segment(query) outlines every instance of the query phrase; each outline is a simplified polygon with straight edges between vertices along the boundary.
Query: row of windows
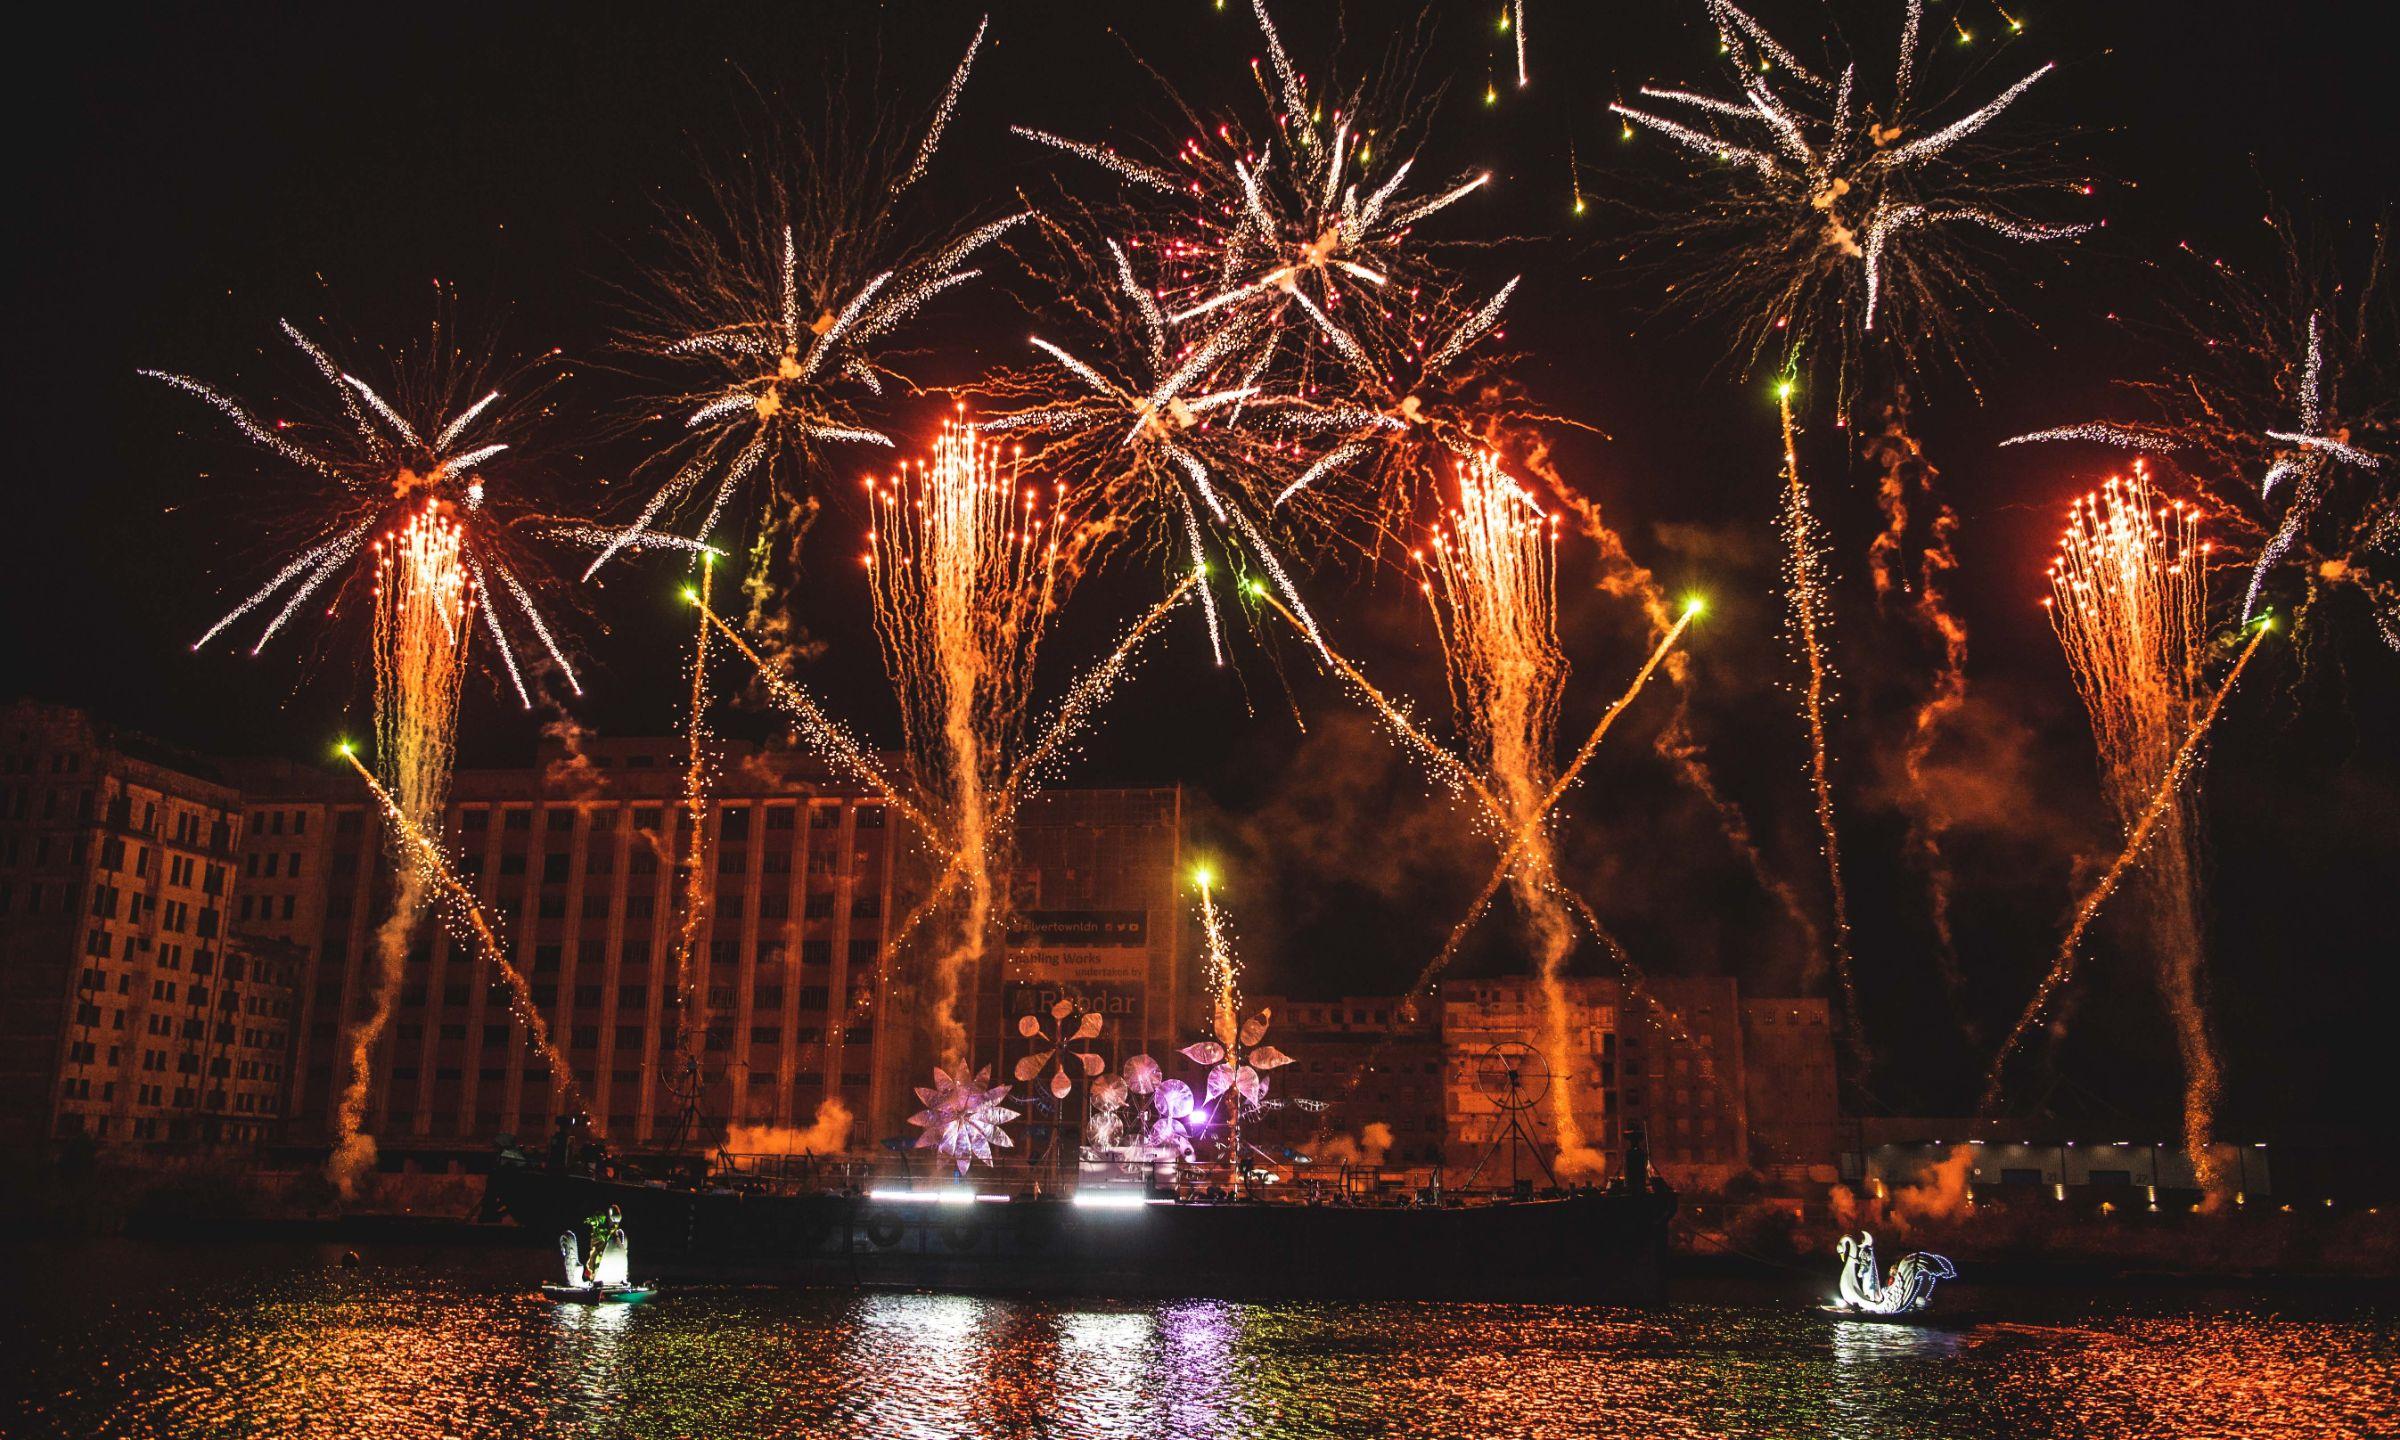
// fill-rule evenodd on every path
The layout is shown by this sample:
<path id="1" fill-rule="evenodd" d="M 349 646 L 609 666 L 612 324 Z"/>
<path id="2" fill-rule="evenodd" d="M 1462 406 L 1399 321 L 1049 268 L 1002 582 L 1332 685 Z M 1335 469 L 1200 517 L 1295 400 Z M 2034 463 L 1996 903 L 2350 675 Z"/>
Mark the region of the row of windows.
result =
<path id="1" fill-rule="evenodd" d="M 277 897 L 271 895 L 259 896 L 245 894 L 241 899 L 238 918 L 243 921 L 276 919 Z M 295 919 L 296 895 L 286 894 L 280 897 L 280 919 L 288 921 Z"/>
<path id="2" fill-rule="evenodd" d="M 603 807 L 590 810 L 590 830 L 604 833 L 622 828 L 626 815 L 631 815 L 633 830 L 659 832 L 666 820 L 666 810 L 659 805 L 630 807 Z M 749 837 L 752 807 L 732 803 L 717 809 L 719 839 L 733 844 Z M 765 806 L 765 829 L 772 832 L 794 830 L 799 806 Z M 572 831 L 580 811 L 570 808 L 552 808 L 545 812 L 542 827 L 546 834 Z M 843 806 L 837 803 L 809 805 L 810 829 L 838 828 Z M 458 811 L 458 828 L 471 833 L 490 830 L 492 809 L 469 807 Z M 505 808 L 500 810 L 503 831 L 529 832 L 534 828 L 531 808 Z M 856 824 L 863 829 L 883 828 L 886 809 L 879 804 L 855 806 Z"/>
<path id="3" fill-rule="evenodd" d="M 251 877 L 264 878 L 276 878 L 278 874 L 278 861 L 282 862 L 282 874 L 286 877 L 299 877 L 302 866 L 302 852 L 253 851 L 245 859 L 245 873 Z"/>
<path id="4" fill-rule="evenodd" d="M 302 809 L 280 810 L 252 811 L 250 819 L 250 834 L 253 838 L 268 835 L 280 836 L 288 833 L 295 836 L 306 833 L 308 812 Z"/>

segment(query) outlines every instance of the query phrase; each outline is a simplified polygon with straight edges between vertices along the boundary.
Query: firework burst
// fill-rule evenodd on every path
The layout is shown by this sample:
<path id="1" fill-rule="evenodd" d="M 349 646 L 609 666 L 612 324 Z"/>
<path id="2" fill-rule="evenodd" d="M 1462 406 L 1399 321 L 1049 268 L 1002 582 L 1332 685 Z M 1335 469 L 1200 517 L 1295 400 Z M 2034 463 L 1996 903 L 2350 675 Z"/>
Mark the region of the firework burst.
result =
<path id="1" fill-rule="evenodd" d="M 456 537 L 455 561 L 474 594 L 486 634 L 521 705 L 533 703 L 518 652 L 538 646 L 570 690 L 580 694 L 580 682 L 534 597 L 533 569 L 515 535 L 530 516 L 522 500 L 491 472 L 524 424 L 546 382 L 523 374 L 522 394 L 504 395 L 488 362 L 471 359 L 438 331 L 425 353 L 392 356 L 389 382 L 369 382 L 286 321 L 281 331 L 307 360 L 338 402 L 338 413 L 265 421 L 237 399 L 195 378 L 155 369 L 138 372 L 203 401 L 308 490 L 293 511 L 303 517 L 293 550 L 269 579 L 209 626 L 193 644 L 199 650 L 246 621 L 264 615 L 251 648 L 257 654 L 314 600 L 335 614 L 356 587 L 377 585 L 384 573 L 378 537 L 397 538 L 422 515 L 438 515 Z"/>
<path id="2" fill-rule="evenodd" d="M 2088 442 L 2170 463 L 2203 491 L 2216 517 L 2259 541 L 2244 597 L 2243 620 L 2253 618 L 2280 575 L 2297 574 L 2307 593 L 2294 612 L 2297 627 L 2321 591 L 2348 588 L 2363 594 L 2380 635 L 2400 650 L 2400 468 L 2388 460 L 2399 408 L 2390 374 L 2396 310 L 2384 282 L 2387 234 L 2377 226 L 2361 273 L 2346 281 L 2331 260 L 2309 256 L 2288 220 L 2275 217 L 2281 273 L 2265 286 L 2217 261 L 2197 296 L 2174 304 L 2168 324 L 2176 352 L 2170 372 L 2128 386 L 2142 405 L 2131 417 L 2052 427 L 2004 443 Z"/>
<path id="3" fill-rule="evenodd" d="M 1685 247 L 1701 267 L 1680 287 L 1681 303 L 1697 315 L 1732 316 L 1744 362 L 1784 365 L 1812 340 L 1838 349 L 1846 376 L 1869 336 L 1886 336 L 1912 371 L 1926 358 L 1963 359 L 1957 311 L 2001 307 L 1969 235 L 2029 243 L 2071 239 L 2092 227 L 2031 219 L 2021 206 L 2089 188 L 2048 173 L 2040 152 L 2005 146 L 1991 133 L 1995 124 L 2054 68 L 2043 64 L 1980 105 L 1944 121 L 1923 98 L 1918 69 L 1922 56 L 1923 0 L 1907 0 L 1896 67 L 1888 94 L 1861 95 L 1857 63 L 1845 61 L 1837 76 L 1814 71 L 1730 0 L 1703 0 L 1729 69 L 1730 96 L 1645 85 L 1639 102 L 1612 105 L 1627 128 L 1660 136 L 1700 160 L 1688 197 L 1648 238 Z"/>
<path id="4" fill-rule="evenodd" d="M 1422 188 L 1421 114 L 1404 96 L 1414 65 L 1396 57 L 1375 89 L 1310 88 L 1261 5 L 1254 7 L 1268 55 L 1253 70 L 1265 117 L 1205 116 L 1178 99 L 1184 131 L 1174 144 L 1136 154 L 1020 126 L 1018 134 L 1120 181 L 1118 197 L 1091 207 L 1063 201 L 1048 232 L 1063 256 L 1059 289 L 1086 335 L 1035 338 L 1047 364 L 1008 380 L 994 425 L 1024 431 L 1088 502 L 1070 523 L 1075 552 L 1130 534 L 1171 543 L 1196 575 L 1221 556 L 1237 569 L 1256 568 L 1322 647 L 1283 547 L 1384 535 L 1444 457 L 1471 455 L 1496 422 L 1470 410 L 1471 377 L 1490 377 L 1489 348 L 1517 282 L 1474 291 L 1439 261 L 1419 227 L 1480 190 L 1489 177 L 1473 173 Z M 1226 657 L 1215 595 L 1202 590 L 1213 654 Z"/>
<path id="5" fill-rule="evenodd" d="M 1168 153 L 1138 157 L 1019 125 L 1016 134 L 1071 156 L 1095 162 L 1138 193 L 1137 233 L 1157 260 L 1156 301 L 1163 323 L 1176 328 L 1232 322 L 1243 325 L 1246 368 L 1280 365 L 1305 378 L 1324 365 L 1377 379 L 1398 357 L 1446 343 L 1455 281 L 1430 255 L 1415 228 L 1488 185 L 1489 172 L 1468 173 L 1423 186 L 1412 114 L 1397 92 L 1411 67 L 1395 62 L 1386 90 L 1312 94 L 1260 0 L 1252 1 L 1268 57 L 1253 73 L 1268 114 L 1253 126 L 1230 114 L 1210 122 L 1181 104 L 1189 131 Z"/>
<path id="6" fill-rule="evenodd" d="M 1312 435 L 1341 434 L 1399 424 L 1360 406 L 1309 403 L 1266 391 L 1263 380 L 1237 362 L 1265 322 L 1256 317 L 1228 317 L 1197 340 L 1175 341 L 1152 291 L 1136 279 L 1123 249 L 1108 240 L 1112 274 L 1085 303 L 1096 334 L 1116 352 L 1096 363 L 1039 334 L 1030 343 L 1051 362 L 1040 371 L 988 381 L 986 392 L 1018 402 L 984 422 L 985 430 L 1023 438 L 1044 470 L 1078 476 L 1077 501 L 1066 520 L 1077 555 L 1091 554 L 1146 527 L 1165 526 L 1195 575 L 1205 576 L 1220 549 L 1255 562 L 1304 620 L 1308 612 L 1267 528 Z M 1221 664 L 1225 650 L 1214 591 L 1200 587 L 1213 652 Z M 1343 501 L 1321 491 L 1282 519 L 1339 514 Z"/>
<path id="7" fill-rule="evenodd" d="M 894 336 L 931 300 L 982 273 L 968 262 L 1029 216 L 1019 213 L 956 229 L 925 223 L 904 203 L 930 165 L 983 42 L 988 22 L 981 24 L 929 121 L 907 128 L 879 114 L 861 132 L 834 107 L 817 129 L 782 136 L 738 179 L 713 184 L 714 216 L 676 215 L 663 230 L 668 259 L 647 271 L 622 342 L 625 349 L 679 375 L 672 389 L 656 400 L 658 480 L 632 522 L 617 530 L 585 574 L 674 523 L 689 541 L 708 542 L 746 492 L 762 517 L 757 553 L 763 566 L 786 505 L 802 495 L 833 446 L 892 445 L 866 409 L 896 377 L 885 357 Z"/>
<path id="8" fill-rule="evenodd" d="M 505 452 L 524 413 L 438 333 L 424 358 L 401 356 L 381 388 L 338 365 L 329 353 L 287 322 L 281 328 L 338 398 L 339 417 L 267 425 L 234 399 L 198 380 L 161 371 L 142 372 L 208 403 L 250 440 L 313 483 L 311 515 L 301 548 L 268 581 L 201 635 L 197 649 L 256 611 L 269 613 L 252 650 L 262 648 L 311 598 L 322 595 L 330 612 L 356 582 L 370 587 L 377 757 L 402 836 L 432 828 L 445 801 L 473 618 L 478 613 L 521 703 L 532 703 L 501 606 L 508 604 L 571 689 L 580 687 L 520 571 L 505 515 L 484 468 Z M 351 1031 L 349 1073 L 340 1097 L 331 1174 L 346 1194 L 372 1164 L 375 1143 L 362 1129 L 368 1109 L 372 1051 L 391 1015 L 412 937 L 438 887 L 436 873 L 396 839 L 393 910 L 377 931 L 372 1005 Z"/>

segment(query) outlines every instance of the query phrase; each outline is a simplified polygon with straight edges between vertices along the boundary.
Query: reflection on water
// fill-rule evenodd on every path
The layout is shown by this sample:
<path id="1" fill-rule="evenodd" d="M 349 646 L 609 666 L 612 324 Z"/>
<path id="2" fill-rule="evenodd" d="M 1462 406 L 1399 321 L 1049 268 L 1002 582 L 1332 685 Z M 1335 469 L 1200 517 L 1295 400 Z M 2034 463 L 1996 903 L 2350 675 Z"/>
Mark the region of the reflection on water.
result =
<path id="1" fill-rule="evenodd" d="M 546 1259 L 530 1252 L 377 1251 L 363 1269 L 341 1269 L 335 1250 L 288 1245 L 181 1249 L 115 1244 L 6 1254 L 19 1305 L 0 1317 L 0 1351 L 13 1375 L 0 1394 L 0 1435 L 501 1437 L 546 1436 L 1250 1437 L 1283 1435 L 2017 1437 L 2361 1436 L 2400 1433 L 2393 1308 L 2350 1299 L 1946 1287 L 1932 1327 L 1869 1323 L 1819 1314 L 1808 1290 L 1686 1285 L 1675 1308 L 1659 1312 L 1453 1305 L 1051 1304 L 948 1295 L 671 1289 L 642 1307 L 555 1306 L 538 1294 Z"/>

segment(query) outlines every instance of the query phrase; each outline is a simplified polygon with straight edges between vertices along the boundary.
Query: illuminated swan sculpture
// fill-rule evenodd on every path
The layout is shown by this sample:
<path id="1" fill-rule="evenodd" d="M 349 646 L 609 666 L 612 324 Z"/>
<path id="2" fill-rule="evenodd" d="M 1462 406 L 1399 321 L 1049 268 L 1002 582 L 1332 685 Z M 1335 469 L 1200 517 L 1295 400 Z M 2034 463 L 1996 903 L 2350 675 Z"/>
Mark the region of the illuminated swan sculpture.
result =
<path id="1" fill-rule="evenodd" d="M 1839 1279 L 1839 1309 L 1879 1315 L 1911 1314 L 1926 1309 L 1938 1281 L 1957 1278 L 1956 1268 L 1948 1258 L 1925 1252 L 1910 1253 L 1895 1263 L 1887 1281 L 1879 1275 L 1873 1234 L 1863 1231 L 1855 1238 L 1843 1236 L 1836 1247 L 1843 1264 Z"/>

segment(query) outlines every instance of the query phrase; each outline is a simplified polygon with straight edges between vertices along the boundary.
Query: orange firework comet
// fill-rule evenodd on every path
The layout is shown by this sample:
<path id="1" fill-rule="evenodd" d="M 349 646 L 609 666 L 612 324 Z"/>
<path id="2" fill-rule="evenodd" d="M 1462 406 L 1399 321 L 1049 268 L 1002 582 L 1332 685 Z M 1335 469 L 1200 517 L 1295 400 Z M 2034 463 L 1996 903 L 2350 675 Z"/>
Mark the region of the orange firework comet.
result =
<path id="1" fill-rule="evenodd" d="M 962 871 L 967 898 L 954 941 L 935 963 L 933 1027 L 942 1065 L 964 1064 L 966 1032 L 957 1015 L 960 975 L 983 957 L 1000 894 L 1008 847 L 1003 800 L 1015 743 L 1022 732 L 1036 652 L 1057 597 L 1057 548 L 1045 531 L 1034 490 L 1020 487 L 1016 467 L 962 419 L 944 423 L 930 463 L 903 470 L 881 486 L 870 483 L 877 516 L 868 562 L 878 634 L 898 692 L 912 778 L 951 868 Z"/>
<path id="2" fill-rule="evenodd" d="M 967 852 L 952 843 L 953 828 L 942 810 L 923 807 L 939 798 L 900 787 L 855 735 L 764 657 L 695 592 L 687 592 L 706 624 L 753 666 L 769 697 L 794 721 L 800 741 L 864 785 L 888 798 L 889 807 L 914 831 L 948 855 L 945 867 L 925 894 L 884 934 L 871 983 L 858 989 L 853 1003 L 852 1022 L 861 1021 L 889 984 L 894 956 L 915 932 L 958 898 L 990 851 Z M 1129 673 L 1137 651 L 1199 587 L 1198 577 L 1187 577 L 1125 633 L 1108 654 L 1078 677 L 1032 742 L 1008 763 L 998 784 L 987 788 L 986 835 L 1004 836 L 1017 806 L 1070 753 L 1072 744 L 1092 726 L 1111 691 Z M 1006 753 L 1006 745 L 979 744 L 976 752 L 998 764 Z"/>
<path id="3" fill-rule="evenodd" d="M 393 534 L 375 540 L 374 645 L 377 747 L 389 783 L 390 807 L 405 827 L 426 828 L 440 812 L 447 790 L 473 592 L 464 561 L 463 532 L 437 497 L 412 510 Z M 372 1051 L 389 1020 L 400 985 L 410 940 L 427 904 L 428 878 L 424 867 L 403 853 L 392 912 L 375 934 L 377 969 L 371 1008 L 351 1032 L 348 1076 L 339 1101 L 331 1174 L 344 1193 L 350 1193 L 376 1157 L 374 1140 L 362 1131 L 371 1079 Z"/>
<path id="4" fill-rule="evenodd" d="M 1524 835 L 1523 858 L 1510 872 L 1512 888 L 1532 933 L 1541 998 L 1540 1040 L 1556 1081 L 1549 1091 L 1562 1175 L 1596 1175 L 1605 1162 L 1583 1139 L 1574 1104 L 1564 973 L 1574 942 L 1573 925 L 1553 881 L 1556 858 L 1546 822 L 1535 813 L 1550 779 L 1556 716 L 1568 666 L 1556 638 L 1555 552 L 1557 525 L 1486 453 L 1457 468 L 1458 502 L 1417 557 L 1442 643 L 1454 705 L 1485 779 L 1489 818 L 1502 836 Z"/>
<path id="5" fill-rule="evenodd" d="M 2203 755 L 2199 744 L 2225 695 L 2267 631 L 2260 626 L 2225 683 L 2205 699 L 2201 682 L 2208 546 L 2198 539 L 2198 513 L 2182 503 L 2160 506 L 2145 465 L 2137 464 L 2130 478 L 2111 478 L 2099 491 L 2076 502 L 2050 577 L 2053 593 L 2045 603 L 2091 721 L 2105 790 L 2127 829 L 2127 842 L 2102 880 L 2079 905 L 2058 959 L 1995 1061 L 1987 1099 L 1996 1099 L 2000 1067 L 2072 971 L 2084 932 L 2136 862 L 2142 862 L 2156 968 L 2185 1063 L 2185 1144 L 2205 1184 L 2214 1181 L 2210 1145 L 2220 1069 L 2208 1032 L 2201 973 L 2203 949 L 2197 862 L 2199 819 L 2189 791 Z"/>

